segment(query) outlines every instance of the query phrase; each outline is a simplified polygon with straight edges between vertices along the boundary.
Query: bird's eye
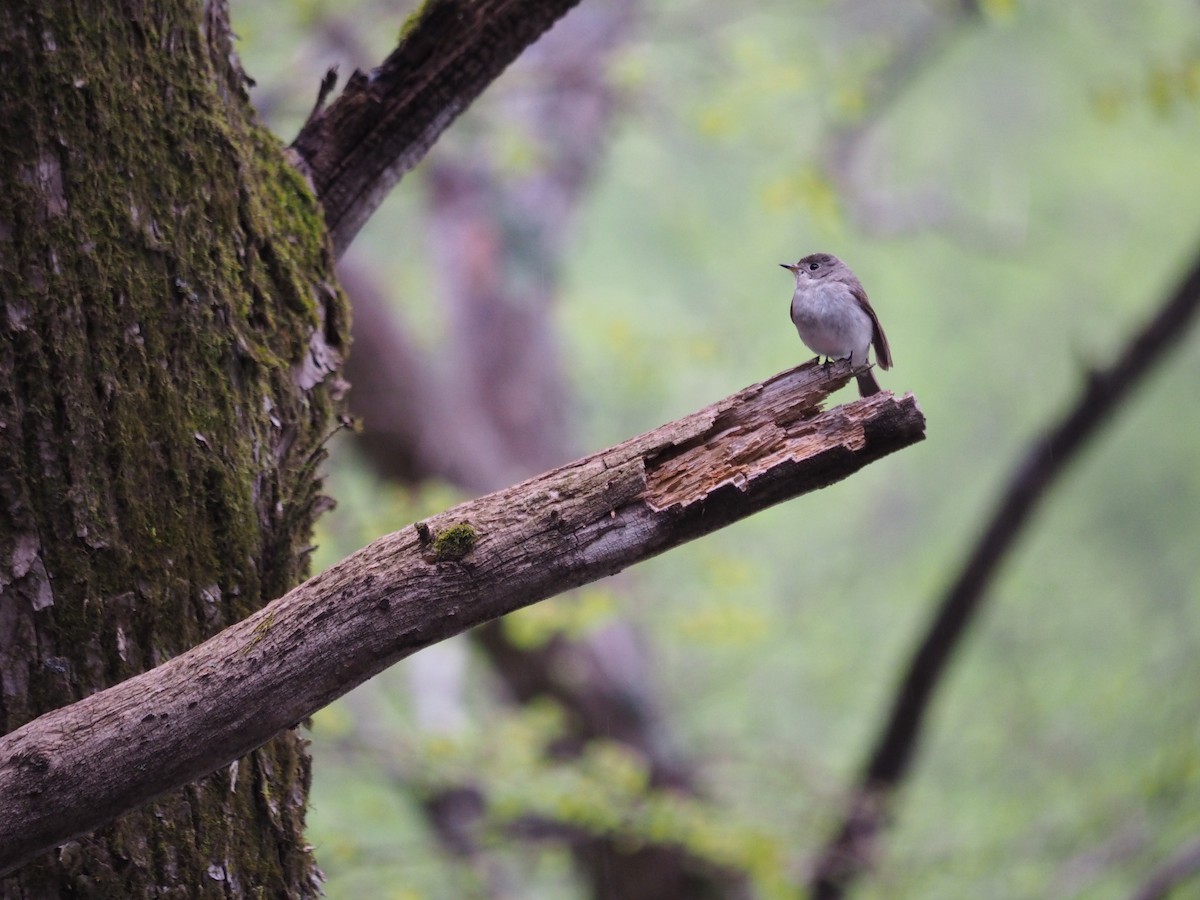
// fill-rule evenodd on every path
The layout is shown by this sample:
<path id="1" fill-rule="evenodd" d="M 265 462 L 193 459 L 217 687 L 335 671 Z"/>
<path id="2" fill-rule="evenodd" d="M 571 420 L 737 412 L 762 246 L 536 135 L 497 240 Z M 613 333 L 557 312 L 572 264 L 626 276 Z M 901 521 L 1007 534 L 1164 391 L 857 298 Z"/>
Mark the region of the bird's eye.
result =
<path id="1" fill-rule="evenodd" d="M 808 267 L 810 271 L 815 271 L 819 268 L 819 264 L 816 262 L 811 262 Z"/>

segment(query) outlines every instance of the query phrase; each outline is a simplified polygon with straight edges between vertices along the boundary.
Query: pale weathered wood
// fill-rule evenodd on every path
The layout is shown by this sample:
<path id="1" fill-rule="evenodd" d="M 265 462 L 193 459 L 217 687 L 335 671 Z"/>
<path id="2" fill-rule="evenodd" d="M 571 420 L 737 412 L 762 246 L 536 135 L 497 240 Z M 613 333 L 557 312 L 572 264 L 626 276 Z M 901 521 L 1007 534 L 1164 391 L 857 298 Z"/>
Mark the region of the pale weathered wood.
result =
<path id="1" fill-rule="evenodd" d="M 572 587 L 597 579 L 783 500 L 840 480 L 868 463 L 924 438 L 924 419 L 913 397 L 882 393 L 822 412 L 817 406 L 829 391 L 845 385 L 853 372 L 845 362 L 824 370 L 811 363 L 767 380 L 675 422 L 542 475 L 389 534 L 194 649 L 159 667 L 70 706 L 53 711 L 0 739 L 0 874 L 170 788 L 182 785 L 229 763 L 393 663 L 446 637 Z"/>

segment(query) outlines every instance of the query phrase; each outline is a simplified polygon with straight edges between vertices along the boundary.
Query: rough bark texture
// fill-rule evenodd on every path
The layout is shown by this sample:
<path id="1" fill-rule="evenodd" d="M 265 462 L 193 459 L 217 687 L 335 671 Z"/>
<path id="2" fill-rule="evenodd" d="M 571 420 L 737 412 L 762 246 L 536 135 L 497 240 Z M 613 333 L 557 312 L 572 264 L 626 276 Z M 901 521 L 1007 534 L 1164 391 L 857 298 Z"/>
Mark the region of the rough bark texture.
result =
<path id="1" fill-rule="evenodd" d="M 163 791 L 225 765 L 405 655 L 563 590 L 597 579 L 797 494 L 823 487 L 924 436 L 924 421 L 914 399 L 882 393 L 823 413 L 815 411 L 826 391 L 844 385 L 852 373 L 842 362 L 827 373 L 814 364 L 780 374 L 690 416 L 511 488 L 468 503 L 381 539 L 202 645 L 148 672 L 37 720 L 0 739 L 0 871 Z"/>
<path id="2" fill-rule="evenodd" d="M 293 145 L 322 202 L 335 250 L 339 256 L 389 191 L 417 163 L 451 122 L 530 44 L 579 0 L 427 0 L 405 31 L 399 46 L 370 75 L 355 71 L 342 94 L 326 109 L 319 104 Z"/>
<path id="3" fill-rule="evenodd" d="M 282 149 L 255 125 L 231 49 L 225 6 L 179 0 L 102 4 L 52 0 L 8 0 L 0 10 L 0 120 L 7 124 L 0 156 L 0 728 L 8 733 L 38 716 L 162 664 L 285 592 L 304 576 L 310 526 L 322 503 L 314 470 L 336 411 L 337 367 L 346 327 L 317 206 L 303 180 L 283 162 Z M 154 803 L 40 858 L 0 882 L 2 897 L 313 895 L 319 876 L 302 835 L 310 763 L 299 738 L 289 731 L 214 776 L 157 798 Z M 87 750 L 84 765 L 95 773 L 105 771 L 121 748 Z M 82 749 L 90 739 L 87 723 L 75 718 L 58 738 Z"/>

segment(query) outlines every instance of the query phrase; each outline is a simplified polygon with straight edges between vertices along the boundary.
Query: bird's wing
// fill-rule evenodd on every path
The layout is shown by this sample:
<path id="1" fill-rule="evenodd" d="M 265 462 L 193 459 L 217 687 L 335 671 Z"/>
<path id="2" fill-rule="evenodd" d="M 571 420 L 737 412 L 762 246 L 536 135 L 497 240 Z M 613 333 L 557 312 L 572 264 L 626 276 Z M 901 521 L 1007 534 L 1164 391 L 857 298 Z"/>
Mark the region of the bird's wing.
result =
<path id="1" fill-rule="evenodd" d="M 853 286 L 852 291 L 861 308 L 870 316 L 873 326 L 873 344 L 875 351 L 878 365 L 885 370 L 890 368 L 892 364 L 892 358 L 888 341 L 877 316 L 870 303 L 865 292 L 861 286 Z"/>

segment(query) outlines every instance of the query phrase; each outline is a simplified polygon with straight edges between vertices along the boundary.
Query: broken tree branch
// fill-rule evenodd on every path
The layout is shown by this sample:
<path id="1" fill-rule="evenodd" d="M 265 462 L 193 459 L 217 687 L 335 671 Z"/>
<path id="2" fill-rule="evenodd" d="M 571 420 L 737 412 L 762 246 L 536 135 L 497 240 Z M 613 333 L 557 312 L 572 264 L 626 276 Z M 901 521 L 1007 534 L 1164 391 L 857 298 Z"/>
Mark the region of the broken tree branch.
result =
<path id="1" fill-rule="evenodd" d="M 1119 356 L 1109 368 L 1091 372 L 1075 405 L 1044 434 L 1035 438 L 1026 454 L 1018 464 L 988 524 L 939 603 L 936 612 L 894 696 L 888 717 L 847 805 L 840 827 L 820 854 L 811 882 L 811 896 L 825 900 L 843 897 L 849 884 L 867 871 L 875 857 L 879 835 L 887 823 L 891 799 L 909 771 L 927 713 L 951 659 L 984 600 L 993 579 L 1040 504 L 1049 495 L 1051 487 L 1148 374 L 1184 336 L 1200 305 L 1200 256 L 1194 266 L 1149 322 L 1131 338 Z"/>
<path id="2" fill-rule="evenodd" d="M 193 781 L 238 758 L 405 656 L 483 622 L 614 572 L 784 500 L 839 481 L 876 459 L 924 438 L 924 418 L 914 398 L 883 393 L 822 412 L 819 405 L 830 391 L 845 385 L 855 370 L 846 362 L 825 370 L 813 362 L 758 383 L 691 415 L 522 483 L 469 502 L 382 538 L 203 644 L 143 675 L 46 714 L 0 739 L 0 875 L 74 835 L 93 829 L 161 792 Z"/>
<path id="3" fill-rule="evenodd" d="M 338 100 L 325 107 L 328 79 L 322 83 L 322 96 L 292 146 L 323 208 L 336 256 L 340 256 L 386 195 L 421 159 L 445 129 L 522 51 L 579 1 L 575 0 L 429 0 L 413 18 L 396 49 L 370 75 L 355 70 Z"/>

